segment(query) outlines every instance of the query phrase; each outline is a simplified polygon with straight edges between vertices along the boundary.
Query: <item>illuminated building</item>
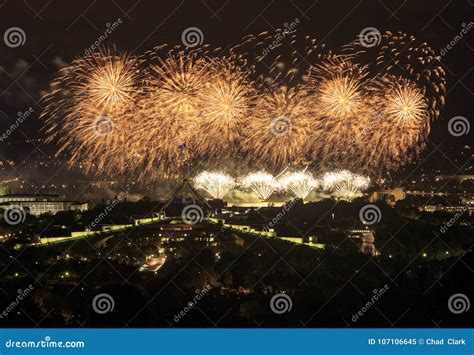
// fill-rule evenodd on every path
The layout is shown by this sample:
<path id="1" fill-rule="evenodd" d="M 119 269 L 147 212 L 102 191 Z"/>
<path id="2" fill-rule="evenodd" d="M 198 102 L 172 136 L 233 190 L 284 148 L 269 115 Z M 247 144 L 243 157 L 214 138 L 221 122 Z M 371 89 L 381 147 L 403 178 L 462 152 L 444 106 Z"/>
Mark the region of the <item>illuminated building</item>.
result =
<path id="1" fill-rule="evenodd" d="M 84 211 L 88 210 L 88 203 L 80 203 L 76 201 L 66 201 L 62 195 L 38 195 L 16 194 L 12 194 L 10 195 L 6 195 L 0 196 L 0 207 L 7 208 L 12 205 L 23 207 L 26 211 L 32 215 L 38 216 L 44 213 L 48 213 L 55 214 L 64 211 Z"/>
<path id="2" fill-rule="evenodd" d="M 453 214 L 458 213 L 463 213 L 467 212 L 470 216 L 474 214 L 474 206 L 464 205 L 426 205 L 421 207 L 420 206 L 420 210 L 426 212 L 444 212 Z"/>
<path id="3" fill-rule="evenodd" d="M 397 201 L 405 199 L 406 195 L 405 191 L 404 191 L 403 187 L 397 187 L 393 189 L 387 189 L 374 191 L 371 196 L 370 198 L 370 202 L 383 201 L 390 205 L 394 205 Z"/>

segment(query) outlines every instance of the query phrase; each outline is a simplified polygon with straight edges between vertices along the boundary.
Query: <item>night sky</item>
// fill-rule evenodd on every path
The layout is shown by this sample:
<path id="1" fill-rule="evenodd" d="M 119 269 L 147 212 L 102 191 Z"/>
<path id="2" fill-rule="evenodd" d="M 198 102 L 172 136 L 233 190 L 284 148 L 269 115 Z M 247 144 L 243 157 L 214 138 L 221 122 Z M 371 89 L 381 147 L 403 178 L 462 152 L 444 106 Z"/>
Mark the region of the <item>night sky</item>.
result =
<path id="1" fill-rule="evenodd" d="M 205 43 L 222 47 L 238 42 L 244 35 L 276 29 L 299 18 L 298 32 L 315 36 L 334 49 L 356 38 L 363 28 L 374 27 L 382 31 L 403 31 L 425 41 L 438 53 L 461 31 L 463 25 L 474 20 L 474 0 L 398 1 L 381 0 L 377 1 L 231 1 L 227 0 L 179 1 L 147 1 L 143 0 L 121 1 L 32 1 L 0 0 L 0 31 L 2 35 L 9 27 L 20 27 L 26 34 L 26 44 L 16 48 L 9 48 L 0 40 L 0 129 L 4 130 L 15 121 L 17 113 L 33 108 L 33 115 L 6 141 L 0 143 L 0 158 L 2 162 L 11 159 L 19 166 L 24 158 L 33 159 L 54 153 L 55 147 L 46 145 L 37 139 L 43 137 L 41 130 L 42 122 L 37 118 L 42 109 L 39 98 L 59 69 L 84 52 L 104 32 L 106 25 L 120 18 L 123 23 L 106 39 L 106 44 L 131 53 L 142 53 L 161 43 L 180 44 L 182 31 L 190 26 L 202 29 Z M 472 143 L 472 128 L 470 134 L 455 139 L 447 132 L 447 123 L 452 116 L 464 116 L 472 123 L 473 109 L 473 29 L 444 56 L 442 62 L 447 74 L 447 86 L 446 105 L 439 120 L 432 125 L 429 147 L 419 159 L 425 161 L 423 168 L 436 167 L 444 173 L 460 173 L 450 161 L 457 161 L 456 166 L 472 158 L 472 151 L 464 146 Z M 467 174 L 471 164 L 467 164 L 462 172 Z"/>

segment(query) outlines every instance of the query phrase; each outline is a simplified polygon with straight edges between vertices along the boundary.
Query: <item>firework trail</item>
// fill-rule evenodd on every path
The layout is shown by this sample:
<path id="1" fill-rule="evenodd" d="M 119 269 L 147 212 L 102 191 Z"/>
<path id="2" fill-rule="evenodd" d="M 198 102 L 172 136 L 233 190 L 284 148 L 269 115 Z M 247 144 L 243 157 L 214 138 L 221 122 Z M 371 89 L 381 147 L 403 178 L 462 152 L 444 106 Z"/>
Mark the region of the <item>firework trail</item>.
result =
<path id="1" fill-rule="evenodd" d="M 240 185 L 244 187 L 249 189 L 255 193 L 261 201 L 267 200 L 274 191 L 280 187 L 277 181 L 274 176 L 270 174 L 263 171 L 250 173 L 241 179 Z"/>
<path id="2" fill-rule="evenodd" d="M 222 199 L 225 194 L 234 187 L 236 186 L 236 180 L 229 175 L 224 173 L 207 171 L 203 171 L 194 178 L 194 182 L 197 188 L 202 189 L 209 193 L 214 199 Z"/>
<path id="3" fill-rule="evenodd" d="M 113 173 L 121 173 L 128 162 L 128 152 L 123 146 L 129 141 L 134 139 L 133 134 L 134 125 L 138 124 L 135 114 L 142 89 L 140 72 L 141 64 L 140 58 L 119 54 L 109 48 L 72 61 L 71 66 L 61 70 L 57 79 L 51 83 L 51 89 L 43 98 L 46 107 L 42 114 L 46 119 L 46 131 L 49 141 L 55 141 L 59 146 L 58 154 L 67 150 L 71 150 L 70 164 L 81 162 L 86 171 L 92 170 Z"/>
<path id="4" fill-rule="evenodd" d="M 318 186 L 318 180 L 314 179 L 312 175 L 304 170 L 303 171 L 295 172 L 291 174 L 284 176 L 281 180 L 281 184 L 285 189 L 289 190 L 298 198 L 302 199 L 306 198 L 311 191 Z"/>
<path id="5" fill-rule="evenodd" d="M 381 42 L 378 46 L 370 47 L 366 47 L 362 45 L 361 41 L 357 40 L 343 47 L 344 52 L 351 58 L 358 62 L 367 63 L 373 76 L 384 74 L 399 76 L 416 84 L 420 88 L 428 103 L 428 108 L 431 119 L 436 119 L 439 115 L 442 107 L 445 101 L 446 85 L 445 72 L 440 63 L 441 57 L 436 55 L 434 50 L 425 43 L 420 42 L 413 36 L 400 32 L 394 33 L 387 31 L 382 35 Z"/>
<path id="6" fill-rule="evenodd" d="M 259 162 L 264 158 L 266 164 L 274 168 L 278 168 L 287 164 L 301 165 L 306 162 L 308 152 L 311 148 L 310 144 L 305 144 L 311 136 L 312 130 L 311 121 L 314 107 L 306 91 L 300 87 L 292 88 L 282 86 L 276 90 L 263 95 L 257 100 L 252 114 L 252 118 L 244 128 L 244 133 L 242 138 L 241 147 L 243 153 L 250 162 Z"/>
<path id="7" fill-rule="evenodd" d="M 370 179 L 365 176 L 352 173 L 346 170 L 341 170 L 339 171 L 329 172 L 324 174 L 322 179 L 322 183 L 323 189 L 332 192 L 336 197 L 347 200 L 352 200 L 363 191 L 367 189 L 370 183 Z"/>
<path id="8" fill-rule="evenodd" d="M 248 36 L 227 51 L 207 46 L 191 49 L 178 46 L 160 45 L 140 57 L 121 54 L 114 50 L 104 49 L 74 60 L 68 68 L 62 69 L 44 98 L 47 139 L 58 144 L 58 154 L 68 152 L 70 165 L 81 165 L 88 172 L 132 176 L 137 179 L 175 177 L 185 163 L 204 168 L 240 164 L 251 169 L 264 166 L 274 172 L 289 164 L 297 168 L 310 164 L 320 171 L 324 169 L 347 169 L 375 175 L 387 175 L 418 158 L 426 145 L 432 120 L 439 116 L 446 90 L 444 73 L 431 47 L 406 34 L 385 32 L 379 46 L 365 47 L 356 39 L 336 54 L 310 36 L 299 36 L 289 24 L 285 29 Z"/>

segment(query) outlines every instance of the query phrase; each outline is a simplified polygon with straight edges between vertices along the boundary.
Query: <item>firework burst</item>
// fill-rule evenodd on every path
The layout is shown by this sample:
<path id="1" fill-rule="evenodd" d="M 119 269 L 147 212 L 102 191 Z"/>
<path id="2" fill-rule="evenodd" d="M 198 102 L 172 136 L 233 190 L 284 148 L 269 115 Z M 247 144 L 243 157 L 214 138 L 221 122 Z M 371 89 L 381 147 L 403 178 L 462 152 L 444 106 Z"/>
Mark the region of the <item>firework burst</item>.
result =
<path id="1" fill-rule="evenodd" d="M 248 36 L 227 52 L 205 46 L 195 49 L 162 45 L 138 57 L 120 54 L 112 50 L 101 50 L 77 59 L 68 67 L 63 69 L 43 99 L 46 108 L 42 114 L 46 119 L 46 134 L 59 145 L 58 154 L 68 151 L 70 164 L 81 165 L 87 171 L 140 178 L 176 177 L 185 161 L 206 169 L 211 165 L 214 169 L 238 162 L 248 167 L 265 166 L 273 170 L 289 164 L 298 168 L 310 163 L 320 169 L 350 168 L 361 172 L 382 175 L 389 174 L 417 158 L 426 146 L 431 121 L 439 116 L 439 110 L 444 103 L 445 75 L 433 50 L 413 37 L 402 33 L 384 33 L 379 46 L 363 47 L 358 40 L 344 47 L 341 53 L 335 54 L 311 36 L 298 36 L 293 25 L 284 29 Z"/>
<path id="2" fill-rule="evenodd" d="M 311 148 L 308 141 L 311 137 L 312 129 L 311 123 L 314 106 L 304 88 L 296 88 L 281 87 L 264 95 L 257 100 L 253 111 L 252 118 L 244 128 L 244 136 L 242 142 L 242 150 L 250 161 L 257 161 L 264 157 L 266 162 L 273 167 L 279 167 L 292 163 L 298 165 L 306 161 L 307 152 Z"/>
<path id="3" fill-rule="evenodd" d="M 69 161 L 71 165 L 82 159 L 86 171 L 94 170 L 109 173 L 120 173 L 127 163 L 128 153 L 123 144 L 134 138 L 130 129 L 135 121 L 134 113 L 137 107 L 137 103 L 142 92 L 141 62 L 139 58 L 125 55 L 121 55 L 111 50 L 102 50 L 84 57 L 74 60 L 71 66 L 63 69 L 56 80 L 51 83 L 51 89 L 42 99 L 46 107 L 42 114 L 46 119 L 46 132 L 51 140 L 55 140 L 59 146 L 58 154 L 64 151 L 72 150 Z M 109 164 L 110 159 L 119 164 Z M 120 161 L 116 159 L 120 156 L 124 158 Z"/>
<path id="4" fill-rule="evenodd" d="M 213 198 L 218 199 L 222 199 L 224 195 L 236 185 L 236 180 L 227 174 L 219 172 L 203 171 L 194 178 L 194 182 L 197 188 L 202 189 L 209 193 Z"/>
<path id="5" fill-rule="evenodd" d="M 304 170 L 287 175 L 281 179 L 281 184 L 285 189 L 289 190 L 298 198 L 302 199 L 306 198 L 311 191 L 318 186 L 318 180 L 314 179 L 312 175 Z"/>
<path id="6" fill-rule="evenodd" d="M 241 183 L 242 186 L 249 189 L 255 193 L 261 201 L 267 200 L 270 196 L 279 186 L 277 181 L 274 176 L 263 171 L 251 173 L 242 178 Z"/>
<path id="7" fill-rule="evenodd" d="M 342 170 L 325 173 L 322 179 L 324 189 L 331 192 L 336 196 L 342 199 L 349 200 L 353 199 L 363 191 L 369 187 L 370 181 L 368 177 L 352 173 L 346 170 Z"/>

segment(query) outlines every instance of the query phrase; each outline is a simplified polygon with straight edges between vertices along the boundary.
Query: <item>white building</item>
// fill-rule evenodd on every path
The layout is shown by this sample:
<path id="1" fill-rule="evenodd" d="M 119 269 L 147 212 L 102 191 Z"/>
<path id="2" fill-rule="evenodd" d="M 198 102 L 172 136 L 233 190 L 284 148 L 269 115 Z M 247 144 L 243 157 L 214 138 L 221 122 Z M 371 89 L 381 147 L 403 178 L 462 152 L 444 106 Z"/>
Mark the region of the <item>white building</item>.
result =
<path id="1" fill-rule="evenodd" d="M 6 195 L 0 196 L 0 208 L 8 208 L 8 206 L 14 205 L 23 207 L 26 211 L 32 215 L 38 216 L 44 213 L 48 213 L 55 214 L 62 211 L 84 211 L 88 210 L 88 204 L 75 201 L 66 201 L 62 195 L 35 195 L 13 194 L 11 195 Z"/>

